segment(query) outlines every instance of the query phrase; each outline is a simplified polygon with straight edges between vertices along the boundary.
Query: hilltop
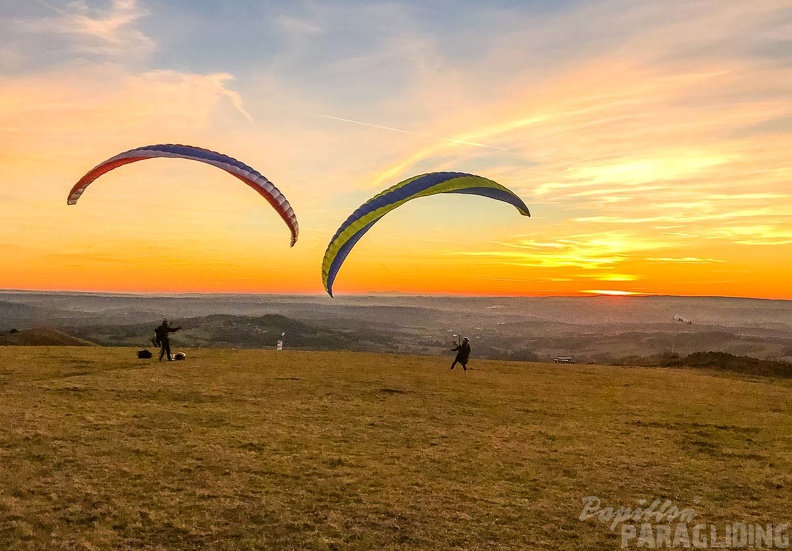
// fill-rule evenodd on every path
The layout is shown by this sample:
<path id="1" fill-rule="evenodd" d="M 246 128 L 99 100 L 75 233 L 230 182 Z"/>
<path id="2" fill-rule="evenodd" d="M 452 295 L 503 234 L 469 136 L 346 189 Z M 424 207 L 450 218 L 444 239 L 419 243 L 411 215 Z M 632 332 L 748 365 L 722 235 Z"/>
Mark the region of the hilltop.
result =
<path id="1" fill-rule="evenodd" d="M 641 500 L 669 500 L 677 507 L 695 510 L 695 522 L 723 528 L 732 522 L 786 523 L 792 468 L 792 386 L 789 380 L 747 379 L 694 370 L 476 361 L 469 373 L 449 372 L 447 358 L 358 353 L 196 349 L 188 351 L 188 361 L 167 364 L 134 358 L 134 348 L 29 347 L 23 357 L 10 348 L 0 348 L 0 417 L 0 549 L 234 549 L 553 550 L 614 549 L 620 546 L 620 530 L 593 518 L 580 521 L 584 498 L 595 495 L 604 507 L 638 507 Z"/>

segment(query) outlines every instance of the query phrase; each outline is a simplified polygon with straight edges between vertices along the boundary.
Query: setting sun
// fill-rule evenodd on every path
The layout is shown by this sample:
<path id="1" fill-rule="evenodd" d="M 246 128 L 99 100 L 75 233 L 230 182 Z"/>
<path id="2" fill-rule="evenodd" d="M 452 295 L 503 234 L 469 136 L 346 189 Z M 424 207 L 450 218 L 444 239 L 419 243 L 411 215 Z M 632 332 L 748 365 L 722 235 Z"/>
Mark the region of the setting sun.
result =
<path id="1" fill-rule="evenodd" d="M 617 296 L 645 296 L 644 294 L 640 293 L 626 291 L 612 290 L 582 290 L 581 292 L 583 293 L 600 295 Z"/>

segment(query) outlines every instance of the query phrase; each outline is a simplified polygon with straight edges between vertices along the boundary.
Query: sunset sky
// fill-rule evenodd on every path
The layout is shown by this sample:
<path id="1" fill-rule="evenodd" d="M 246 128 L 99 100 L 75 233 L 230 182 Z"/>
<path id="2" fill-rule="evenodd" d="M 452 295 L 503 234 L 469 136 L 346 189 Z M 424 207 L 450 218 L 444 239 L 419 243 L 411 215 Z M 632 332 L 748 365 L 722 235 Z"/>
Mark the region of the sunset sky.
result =
<path id="1" fill-rule="evenodd" d="M 788 0 L 623 0 L 363 1 L 167 0 L 0 0 L 0 289 L 60 289 L 92 291 L 322 293 L 321 258 L 330 239 L 349 214 L 372 195 L 410 176 L 443 169 L 487 176 L 519 194 L 532 211 L 527 219 L 506 204 L 472 196 L 440 195 L 410 202 L 384 217 L 354 248 L 335 281 L 335 295 L 376 292 L 533 295 L 638 294 L 713 295 L 792 299 L 792 2 Z M 124 166 L 98 179 L 74 206 L 66 206 L 67 191 L 88 169 L 123 150 L 159 143 L 185 143 L 227 153 L 265 174 L 290 200 L 301 226 L 299 241 L 290 249 L 287 228 L 264 199 L 229 174 L 199 163 L 161 158 Z"/>

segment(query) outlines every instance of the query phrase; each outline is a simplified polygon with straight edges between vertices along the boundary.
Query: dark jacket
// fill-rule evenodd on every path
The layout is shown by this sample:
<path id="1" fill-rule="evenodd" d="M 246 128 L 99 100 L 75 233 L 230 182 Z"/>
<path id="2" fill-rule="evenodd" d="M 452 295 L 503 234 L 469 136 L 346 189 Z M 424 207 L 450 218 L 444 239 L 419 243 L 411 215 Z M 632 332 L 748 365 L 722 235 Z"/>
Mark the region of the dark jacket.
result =
<path id="1" fill-rule="evenodd" d="M 465 363 L 468 361 L 471 350 L 470 346 L 468 342 L 463 342 L 451 350 L 457 351 L 456 359 L 461 363 Z"/>
<path id="2" fill-rule="evenodd" d="M 156 341 L 160 342 L 168 340 L 168 333 L 173 332 L 180 330 L 181 328 L 180 326 L 175 328 L 170 327 L 167 323 L 163 323 L 155 328 L 155 337 Z"/>

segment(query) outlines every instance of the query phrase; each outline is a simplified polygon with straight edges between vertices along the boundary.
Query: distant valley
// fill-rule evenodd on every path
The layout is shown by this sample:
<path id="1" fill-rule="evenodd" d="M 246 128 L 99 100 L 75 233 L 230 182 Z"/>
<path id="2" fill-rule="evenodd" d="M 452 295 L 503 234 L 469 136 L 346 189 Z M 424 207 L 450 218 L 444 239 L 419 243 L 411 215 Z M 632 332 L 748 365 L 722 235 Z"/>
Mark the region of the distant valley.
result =
<path id="1" fill-rule="evenodd" d="M 792 362 L 792 302 L 712 297 L 489 297 L 357 296 L 332 299 L 322 296 L 246 295 L 182 295 L 168 296 L 74 293 L 14 292 L 0 292 L 0 340 L 11 331 L 42 327 L 56 329 L 74 337 L 105 346 L 149 346 L 154 326 L 165 317 L 184 328 L 172 338 L 176 347 L 247 348 L 273 348 L 283 332 L 286 348 L 314 350 L 355 350 L 436 355 L 448 350 L 459 334 L 470 337 L 474 358 L 550 361 L 559 356 L 569 356 L 580 362 L 613 363 L 666 354 L 684 355 L 710 351 Z M 675 315 L 691 320 L 689 324 L 672 321 Z"/>

